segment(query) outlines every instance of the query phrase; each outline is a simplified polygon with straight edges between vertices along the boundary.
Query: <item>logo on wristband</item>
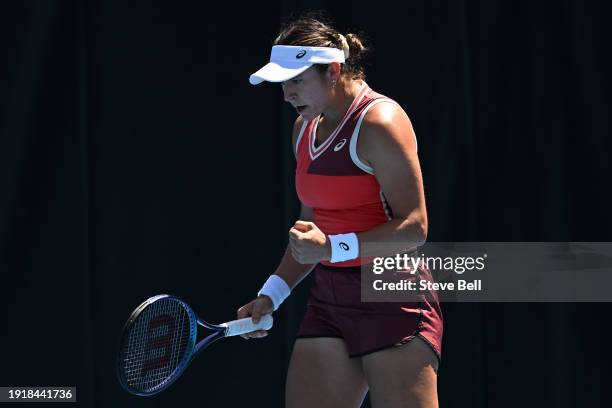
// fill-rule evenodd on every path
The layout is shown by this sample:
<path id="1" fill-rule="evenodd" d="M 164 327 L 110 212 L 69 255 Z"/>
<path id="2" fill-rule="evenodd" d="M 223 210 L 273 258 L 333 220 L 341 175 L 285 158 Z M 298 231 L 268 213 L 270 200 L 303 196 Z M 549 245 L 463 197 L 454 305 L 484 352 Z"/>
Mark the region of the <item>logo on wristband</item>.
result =
<path id="1" fill-rule="evenodd" d="M 331 242 L 331 252 L 330 262 L 334 263 L 341 262 L 358 258 L 359 254 L 359 243 L 355 233 L 350 233 L 346 234 L 328 235 Z"/>

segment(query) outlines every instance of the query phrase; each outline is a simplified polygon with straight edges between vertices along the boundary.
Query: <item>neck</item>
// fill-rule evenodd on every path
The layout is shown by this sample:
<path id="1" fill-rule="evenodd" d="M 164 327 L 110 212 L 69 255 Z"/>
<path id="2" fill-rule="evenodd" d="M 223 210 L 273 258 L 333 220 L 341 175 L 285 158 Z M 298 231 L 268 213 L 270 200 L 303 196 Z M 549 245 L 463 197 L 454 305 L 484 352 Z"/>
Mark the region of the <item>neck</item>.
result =
<path id="1" fill-rule="evenodd" d="M 337 123 L 343 118 L 353 101 L 357 96 L 365 81 L 359 80 L 350 80 L 346 81 L 339 81 L 333 92 L 332 100 L 328 107 L 322 112 L 322 117 L 330 123 Z"/>

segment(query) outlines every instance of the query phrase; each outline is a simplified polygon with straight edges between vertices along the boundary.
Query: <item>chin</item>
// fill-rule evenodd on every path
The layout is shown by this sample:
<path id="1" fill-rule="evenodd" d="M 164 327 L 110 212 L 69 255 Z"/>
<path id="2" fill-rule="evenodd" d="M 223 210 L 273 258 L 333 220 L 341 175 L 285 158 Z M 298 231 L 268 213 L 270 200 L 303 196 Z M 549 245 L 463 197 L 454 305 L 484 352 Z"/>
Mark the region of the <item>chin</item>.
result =
<path id="1" fill-rule="evenodd" d="M 314 113 L 310 111 L 306 111 L 308 112 L 303 112 L 300 114 L 304 120 L 311 120 L 319 116 L 319 113 Z"/>
<path id="2" fill-rule="evenodd" d="M 299 115 L 305 120 L 308 121 L 314 118 L 315 117 L 311 114 L 307 113 L 303 113 Z"/>

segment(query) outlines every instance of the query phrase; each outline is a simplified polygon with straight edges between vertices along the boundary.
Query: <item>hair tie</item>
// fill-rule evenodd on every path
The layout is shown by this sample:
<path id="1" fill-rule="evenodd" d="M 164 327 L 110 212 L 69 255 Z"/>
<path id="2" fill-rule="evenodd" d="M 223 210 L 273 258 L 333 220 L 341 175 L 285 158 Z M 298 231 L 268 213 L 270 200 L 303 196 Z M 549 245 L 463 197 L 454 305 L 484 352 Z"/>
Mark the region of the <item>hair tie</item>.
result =
<path id="1" fill-rule="evenodd" d="M 342 48 L 344 53 L 345 60 L 349 58 L 349 46 L 347 41 L 344 35 L 340 34 L 339 35 L 342 44 Z"/>

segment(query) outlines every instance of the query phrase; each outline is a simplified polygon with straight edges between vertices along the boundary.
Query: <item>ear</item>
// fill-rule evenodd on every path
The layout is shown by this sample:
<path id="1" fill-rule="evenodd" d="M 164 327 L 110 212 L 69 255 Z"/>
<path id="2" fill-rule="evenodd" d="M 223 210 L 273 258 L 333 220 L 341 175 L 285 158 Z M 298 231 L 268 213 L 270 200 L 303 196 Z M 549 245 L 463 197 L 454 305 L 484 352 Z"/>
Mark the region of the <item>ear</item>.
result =
<path id="1" fill-rule="evenodd" d="M 337 81 L 340 79 L 341 67 L 340 63 L 336 62 L 332 62 L 330 63 L 329 63 L 327 71 L 328 79 Z"/>

